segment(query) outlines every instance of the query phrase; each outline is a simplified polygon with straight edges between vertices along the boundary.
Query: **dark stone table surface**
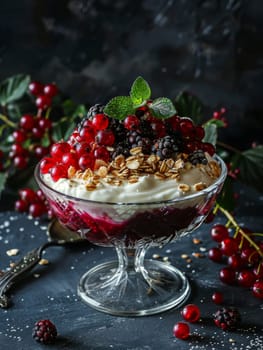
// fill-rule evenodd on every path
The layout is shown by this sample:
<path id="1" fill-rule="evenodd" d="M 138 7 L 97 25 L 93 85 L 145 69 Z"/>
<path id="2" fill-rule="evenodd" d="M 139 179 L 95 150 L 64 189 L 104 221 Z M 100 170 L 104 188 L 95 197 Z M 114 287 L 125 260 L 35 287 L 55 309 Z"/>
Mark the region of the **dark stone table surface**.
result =
<path id="1" fill-rule="evenodd" d="M 49 260 L 49 265 L 38 265 L 31 274 L 11 291 L 12 305 L 9 309 L 0 309 L 0 350 L 15 349 L 19 350 L 60 349 L 82 350 L 86 349 L 145 350 L 163 349 L 212 350 L 258 350 L 263 349 L 263 307 L 262 300 L 254 298 L 250 291 L 240 287 L 223 285 L 217 275 L 221 265 L 211 262 L 207 257 L 207 250 L 214 244 L 209 236 L 210 225 L 204 225 L 195 232 L 161 249 L 155 248 L 148 252 L 148 257 L 152 258 L 153 254 L 159 254 L 161 259 L 168 256 L 170 262 L 184 271 L 190 280 L 192 293 L 188 301 L 199 305 L 202 317 L 199 322 L 191 325 L 191 337 L 185 341 L 174 338 L 172 330 L 175 323 L 182 320 L 179 307 L 158 315 L 143 317 L 116 317 L 94 310 L 82 302 L 77 295 L 77 286 L 80 276 L 88 269 L 115 256 L 113 249 L 97 247 L 86 243 L 68 247 L 49 247 L 44 257 Z M 18 261 L 25 253 L 46 241 L 47 222 L 35 219 L 10 211 L 2 211 L 0 215 L 0 269 L 4 270 L 12 262 Z M 235 305 L 242 315 L 242 323 L 236 331 L 225 332 L 213 325 L 212 314 L 219 308 L 210 299 L 214 291 L 223 291 L 225 298 L 225 305 Z M 239 222 L 256 231 L 262 231 L 262 196 L 258 195 L 253 200 L 247 197 L 240 212 L 237 218 Z M 50 319 L 56 324 L 59 335 L 55 344 L 43 346 L 33 340 L 31 334 L 34 323 L 41 319 Z M 17 256 L 7 256 L 6 251 L 13 248 L 20 249 Z M 180 256 L 184 253 L 191 256 L 192 262 L 188 263 Z M 202 252 L 204 258 L 194 258 L 193 252 Z M 201 244 L 194 244 L 193 237 L 200 238 Z M 218 217 L 215 221 L 224 222 L 222 217 Z"/>

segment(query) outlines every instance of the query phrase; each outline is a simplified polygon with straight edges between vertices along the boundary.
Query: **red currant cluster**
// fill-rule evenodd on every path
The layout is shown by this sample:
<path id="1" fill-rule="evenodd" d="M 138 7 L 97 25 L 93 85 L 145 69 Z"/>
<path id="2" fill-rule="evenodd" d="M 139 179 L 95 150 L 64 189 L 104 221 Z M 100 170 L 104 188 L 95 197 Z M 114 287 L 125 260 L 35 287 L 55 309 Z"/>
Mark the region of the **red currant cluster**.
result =
<path id="1" fill-rule="evenodd" d="M 226 262 L 228 264 L 221 268 L 219 274 L 220 280 L 224 283 L 234 285 L 234 284 L 251 289 L 254 296 L 263 299 L 263 242 L 257 242 L 254 238 L 253 233 L 246 229 L 237 228 L 233 237 L 229 236 L 229 231 L 226 226 L 219 224 L 215 224 L 211 230 L 211 236 L 214 241 L 218 243 L 218 246 L 210 249 L 208 255 L 211 260 L 218 263 Z"/>
<path id="2" fill-rule="evenodd" d="M 48 203 L 42 191 L 43 190 L 37 189 L 39 190 L 35 191 L 29 188 L 24 188 L 19 190 L 19 198 L 15 203 L 15 209 L 20 212 L 26 212 L 33 217 L 39 217 L 43 215 L 44 214 L 48 213 L 49 217 L 52 217 L 52 213 L 50 209 L 49 208 Z"/>
<path id="3" fill-rule="evenodd" d="M 40 110 L 44 110 L 50 107 L 52 102 L 52 98 L 56 96 L 58 93 L 58 89 L 56 85 L 57 84 L 52 83 L 44 85 L 39 82 L 35 81 L 29 84 L 29 89 L 30 93 L 36 97 L 35 103 L 38 109 Z"/>
<path id="4" fill-rule="evenodd" d="M 227 119 L 223 116 L 225 115 L 227 111 L 226 112 L 226 108 L 222 107 L 219 111 L 214 111 L 213 115 L 213 119 L 221 120 L 224 124 L 224 127 L 227 127 L 228 125 Z"/>

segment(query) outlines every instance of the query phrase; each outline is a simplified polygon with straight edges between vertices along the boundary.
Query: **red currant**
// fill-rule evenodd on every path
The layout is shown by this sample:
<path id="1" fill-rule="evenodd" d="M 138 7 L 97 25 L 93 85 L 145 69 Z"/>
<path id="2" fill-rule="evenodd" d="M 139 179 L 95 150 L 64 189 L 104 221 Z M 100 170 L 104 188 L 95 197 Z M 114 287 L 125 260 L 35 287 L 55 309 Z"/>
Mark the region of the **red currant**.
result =
<path id="1" fill-rule="evenodd" d="M 96 142 L 100 145 L 108 146 L 112 146 L 113 145 L 115 141 L 115 137 L 113 132 L 110 130 L 101 130 L 97 133 L 96 138 Z"/>
<path id="2" fill-rule="evenodd" d="M 23 188 L 19 190 L 19 194 L 20 198 L 28 203 L 34 203 L 39 201 L 39 199 L 35 191 L 30 188 Z"/>
<path id="3" fill-rule="evenodd" d="M 27 155 L 27 151 L 24 148 L 20 143 L 14 143 L 13 145 L 12 143 L 11 150 L 10 154 L 9 154 L 11 158 L 18 155 Z"/>
<path id="4" fill-rule="evenodd" d="M 263 263 L 260 264 L 255 266 L 253 270 L 253 274 L 254 273 L 256 279 L 263 279 Z"/>
<path id="5" fill-rule="evenodd" d="M 178 323 L 174 325 L 173 331 L 173 335 L 177 338 L 185 340 L 185 339 L 189 338 L 190 334 L 190 328 L 188 324 L 184 322 L 178 322 Z"/>
<path id="6" fill-rule="evenodd" d="M 216 247 L 209 249 L 208 254 L 208 256 L 212 261 L 217 262 L 221 262 L 222 260 L 222 253 L 220 249 Z"/>
<path id="7" fill-rule="evenodd" d="M 100 159 L 106 161 L 104 162 L 108 162 L 110 158 L 110 156 L 109 151 L 105 148 L 107 147 L 101 146 L 97 148 L 94 151 L 94 155 L 95 159 Z"/>
<path id="8" fill-rule="evenodd" d="M 124 123 L 123 124 L 126 129 L 130 130 L 134 130 L 138 129 L 139 125 L 140 125 L 140 121 L 138 117 L 134 115 L 129 115 L 124 119 Z"/>
<path id="9" fill-rule="evenodd" d="M 46 208 L 44 204 L 42 203 L 32 203 L 34 204 L 30 204 L 28 210 L 29 214 L 33 217 L 39 217 L 43 215 L 46 211 Z"/>
<path id="10" fill-rule="evenodd" d="M 210 143 L 209 143 L 206 142 L 202 144 L 202 149 L 205 153 L 206 152 L 211 156 L 213 156 L 215 153 L 215 147 Z"/>
<path id="11" fill-rule="evenodd" d="M 42 159 L 40 163 L 40 170 L 42 174 L 46 174 L 49 173 L 50 169 L 55 165 L 55 163 L 53 159 L 49 157 L 46 157 Z"/>
<path id="12" fill-rule="evenodd" d="M 193 304 L 189 304 L 185 306 L 182 311 L 181 314 L 185 320 L 192 323 L 197 322 L 200 318 L 200 310 L 198 306 Z"/>
<path id="13" fill-rule="evenodd" d="M 239 284 L 240 285 L 244 287 L 252 287 L 255 281 L 255 276 L 252 270 L 244 269 L 246 270 L 243 270 L 238 273 L 237 280 Z"/>
<path id="14" fill-rule="evenodd" d="M 54 182 L 58 181 L 61 178 L 66 178 L 68 177 L 67 170 L 65 166 L 60 164 L 55 164 L 50 170 L 50 174 Z"/>
<path id="15" fill-rule="evenodd" d="M 37 96 L 43 93 L 43 88 L 44 88 L 42 84 L 41 83 L 37 81 L 34 81 L 29 84 L 29 90 L 32 95 Z"/>
<path id="16" fill-rule="evenodd" d="M 82 128 L 79 134 L 79 137 L 81 141 L 89 143 L 94 141 L 95 137 L 95 132 L 93 127 L 89 126 Z"/>
<path id="17" fill-rule="evenodd" d="M 216 304 L 222 304 L 223 302 L 223 298 L 224 300 L 223 294 L 220 292 L 214 292 L 212 296 L 212 301 Z"/>
<path id="18" fill-rule="evenodd" d="M 203 127 L 201 126 L 196 126 L 195 129 L 195 137 L 196 139 L 201 141 L 204 137 L 205 135 L 205 131 Z"/>
<path id="19" fill-rule="evenodd" d="M 61 161 L 68 169 L 71 166 L 75 168 L 76 170 L 78 167 L 78 159 L 75 153 L 69 152 L 67 153 L 65 153 L 62 157 Z"/>
<path id="20" fill-rule="evenodd" d="M 253 286 L 252 291 L 254 296 L 257 297 L 261 299 L 263 299 L 263 280 L 259 280 L 255 282 Z"/>
<path id="21" fill-rule="evenodd" d="M 228 257 L 228 266 L 235 270 L 239 270 L 243 268 L 244 266 L 244 262 L 240 255 L 241 254 L 236 253 Z"/>
<path id="22" fill-rule="evenodd" d="M 221 269 L 219 273 L 220 280 L 224 283 L 229 284 L 235 284 L 236 280 L 236 274 L 234 270 L 228 267 L 225 267 Z"/>
<path id="23" fill-rule="evenodd" d="M 180 130 L 183 137 L 192 138 L 193 138 L 195 134 L 195 129 L 192 120 L 188 118 L 181 118 L 180 125 Z"/>
<path id="24" fill-rule="evenodd" d="M 227 238 L 226 238 L 221 241 L 221 245 L 220 248 L 223 254 L 227 256 L 229 256 L 235 254 L 238 250 L 238 243 L 234 238 L 230 237 L 229 237 Z"/>
<path id="25" fill-rule="evenodd" d="M 50 152 L 51 156 L 55 158 L 57 160 L 61 160 L 62 156 L 66 153 L 70 152 L 71 148 L 71 147 L 67 142 L 61 141 L 63 142 L 59 142 L 52 145 L 51 148 Z"/>
<path id="26" fill-rule="evenodd" d="M 93 170 L 95 161 L 93 156 L 90 154 L 83 154 L 79 159 L 78 164 L 80 168 L 80 169 L 85 170 L 89 168 L 89 169 Z"/>
<path id="27" fill-rule="evenodd" d="M 15 210 L 19 212 L 26 212 L 28 209 L 28 204 L 25 200 L 21 199 L 18 199 L 20 200 L 15 201 Z"/>
<path id="28" fill-rule="evenodd" d="M 20 130 L 15 130 L 12 135 L 13 135 L 14 140 L 19 143 L 20 143 L 24 142 L 27 138 L 27 136 L 25 132 L 26 131 Z"/>
<path id="29" fill-rule="evenodd" d="M 57 95 L 58 93 L 58 89 L 56 84 L 52 83 L 45 85 L 44 88 L 44 94 L 51 98 Z"/>
<path id="30" fill-rule="evenodd" d="M 223 225 L 219 224 L 217 224 L 213 226 L 211 230 L 211 236 L 214 241 L 218 242 L 222 242 L 224 239 L 229 237 L 229 233 L 227 228 Z"/>
<path id="31" fill-rule="evenodd" d="M 92 120 L 92 124 L 96 129 L 97 130 L 103 130 L 107 128 L 109 124 L 109 120 L 107 116 L 105 114 L 101 113 L 95 115 Z"/>
<path id="32" fill-rule="evenodd" d="M 50 119 L 44 118 L 42 118 L 42 117 L 38 119 L 38 125 L 40 129 L 46 130 L 50 130 L 52 126 L 52 123 Z"/>
<path id="33" fill-rule="evenodd" d="M 255 249 L 251 247 L 247 247 L 249 248 L 242 249 L 241 253 L 241 257 L 245 263 L 252 265 L 257 264 L 259 260 L 260 256 L 259 255 Z"/>
<path id="34" fill-rule="evenodd" d="M 78 155 L 79 156 L 83 154 L 88 153 L 91 151 L 91 147 L 89 143 L 85 142 L 81 142 L 83 143 L 76 143 L 75 148 L 76 152 Z"/>
<path id="35" fill-rule="evenodd" d="M 23 128 L 25 130 L 32 130 L 32 129 L 34 125 L 35 121 L 33 116 L 29 114 L 24 114 L 26 115 L 21 116 L 19 124 L 21 128 Z"/>
<path id="36" fill-rule="evenodd" d="M 19 169 L 25 169 L 28 163 L 27 157 L 26 159 L 25 157 L 21 155 L 18 155 L 13 158 L 13 163 L 15 167 Z"/>
<path id="37" fill-rule="evenodd" d="M 49 106 L 50 108 L 51 102 L 51 98 L 47 95 L 39 95 L 37 98 L 35 103 L 38 108 L 43 110 L 48 108 Z"/>

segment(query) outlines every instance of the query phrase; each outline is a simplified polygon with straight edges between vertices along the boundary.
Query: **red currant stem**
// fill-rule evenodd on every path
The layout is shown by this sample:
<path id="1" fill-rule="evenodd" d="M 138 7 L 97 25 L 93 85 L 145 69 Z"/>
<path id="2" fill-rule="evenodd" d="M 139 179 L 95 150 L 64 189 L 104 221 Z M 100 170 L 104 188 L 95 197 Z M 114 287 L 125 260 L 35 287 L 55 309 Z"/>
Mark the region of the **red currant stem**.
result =
<path id="1" fill-rule="evenodd" d="M 216 204 L 213 210 L 213 214 L 216 215 L 219 208 L 219 204 L 216 203 Z"/>
<path id="2" fill-rule="evenodd" d="M 221 147 L 226 149 L 232 152 L 239 154 L 243 153 L 238 149 L 232 146 L 221 141 L 218 141 L 216 142 L 218 146 L 222 146 Z"/>
<path id="3" fill-rule="evenodd" d="M 48 119 L 52 109 L 53 108 L 49 107 L 46 112 L 45 114 L 45 118 Z"/>
<path id="4" fill-rule="evenodd" d="M 232 223 L 231 220 L 228 220 L 226 224 L 225 225 L 228 229 L 230 227 Z"/>
<path id="5" fill-rule="evenodd" d="M 16 124 L 9 119 L 8 118 L 8 117 L 2 114 L 0 114 L 0 118 L 4 123 L 13 128 L 16 128 L 17 126 Z"/>
<path id="6" fill-rule="evenodd" d="M 42 113 L 42 109 L 40 107 L 37 111 L 37 117 L 41 117 Z"/>
<path id="7" fill-rule="evenodd" d="M 223 213 L 236 229 L 255 249 L 262 258 L 263 258 L 263 251 L 261 251 L 260 247 L 250 238 L 238 224 L 232 215 L 225 209 L 219 205 L 218 209 Z"/>

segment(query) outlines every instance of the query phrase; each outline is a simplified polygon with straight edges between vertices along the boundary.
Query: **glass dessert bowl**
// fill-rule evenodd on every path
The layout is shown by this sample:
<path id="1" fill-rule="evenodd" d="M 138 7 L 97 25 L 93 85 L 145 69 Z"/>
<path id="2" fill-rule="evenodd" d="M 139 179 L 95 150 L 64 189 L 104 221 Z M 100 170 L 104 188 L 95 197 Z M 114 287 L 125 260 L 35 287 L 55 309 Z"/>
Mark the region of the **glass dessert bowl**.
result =
<path id="1" fill-rule="evenodd" d="M 175 267 L 156 260 L 145 259 L 145 253 L 150 247 L 159 246 L 172 242 L 194 230 L 201 225 L 212 208 L 223 185 L 227 172 L 225 164 L 218 156 L 214 156 L 221 169 L 221 173 L 213 184 L 195 193 L 172 199 L 152 202 L 128 203 L 116 203 L 82 199 L 61 192 L 45 182 L 41 173 L 39 164 L 35 170 L 35 177 L 56 216 L 62 225 L 78 233 L 95 245 L 115 248 L 117 253 L 117 259 L 95 266 L 81 277 L 78 287 L 78 294 L 85 302 L 94 308 L 110 314 L 124 316 L 140 316 L 160 313 L 184 303 L 190 294 L 190 285 L 185 275 Z"/>

